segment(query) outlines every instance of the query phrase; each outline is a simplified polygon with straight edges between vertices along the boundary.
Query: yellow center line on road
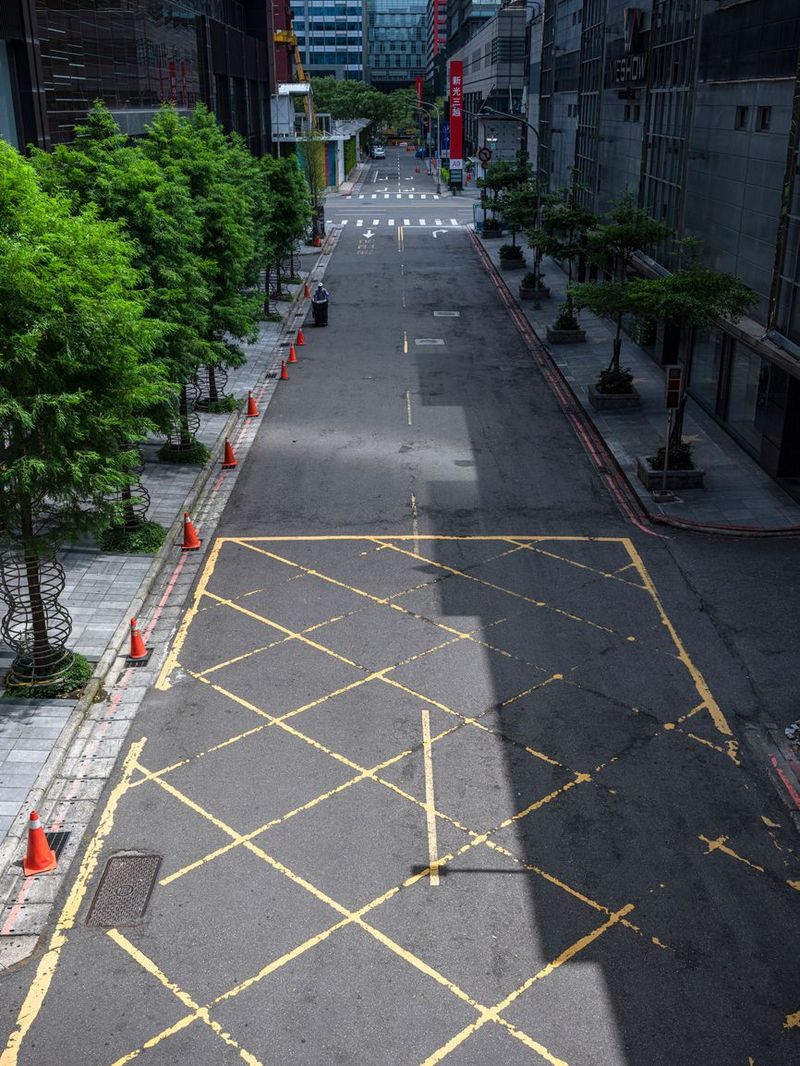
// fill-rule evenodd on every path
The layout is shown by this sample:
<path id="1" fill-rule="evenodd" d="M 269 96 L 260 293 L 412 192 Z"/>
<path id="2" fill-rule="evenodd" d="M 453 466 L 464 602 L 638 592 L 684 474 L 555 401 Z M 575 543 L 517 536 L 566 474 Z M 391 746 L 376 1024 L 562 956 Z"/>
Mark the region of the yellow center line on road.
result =
<path id="1" fill-rule="evenodd" d="M 410 391 L 406 389 L 405 397 L 406 403 L 407 425 L 410 426 L 412 425 L 411 409 L 411 400 Z"/>
<path id="2" fill-rule="evenodd" d="M 403 336 L 403 350 L 404 354 L 408 354 L 408 340 L 407 333 L 404 329 Z"/>
<path id="3" fill-rule="evenodd" d="M 430 883 L 432 887 L 438 886 L 440 882 L 438 870 L 438 849 L 436 825 L 431 741 L 430 722 L 430 715 L 428 707 L 422 707 L 421 712 L 422 722 L 425 789 L 425 799 L 430 875 Z"/>

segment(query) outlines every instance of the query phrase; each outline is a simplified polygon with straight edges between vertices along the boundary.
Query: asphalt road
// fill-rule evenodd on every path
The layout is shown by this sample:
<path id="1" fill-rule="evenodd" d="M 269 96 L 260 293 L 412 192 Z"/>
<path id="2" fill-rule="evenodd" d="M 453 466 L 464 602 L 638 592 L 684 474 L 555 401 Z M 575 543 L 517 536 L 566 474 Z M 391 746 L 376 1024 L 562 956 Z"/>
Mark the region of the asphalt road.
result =
<path id="1" fill-rule="evenodd" d="M 148 738 L 127 757 L 95 828 L 108 837 L 51 979 L 38 959 L 2 979 L 2 1017 L 9 1032 L 27 993 L 20 1064 L 144 1063 L 487 1064 L 770 1066 L 800 1061 L 800 989 L 796 961 L 800 877 L 791 825 L 743 736 L 765 696 L 789 700 L 789 652 L 740 621 L 743 587 L 758 620 L 769 613 L 768 574 L 793 562 L 792 548 L 649 536 L 622 520 L 541 378 L 460 226 L 472 213 L 465 198 L 439 199 L 411 156 L 391 150 L 353 197 L 330 200 L 325 214 L 342 228 L 326 283 L 332 297 L 329 328 L 306 327 L 306 344 L 273 401 L 226 510 L 160 680 L 135 721 L 130 739 Z M 119 852 L 158 854 L 162 861 L 144 918 L 108 929 L 85 923 L 106 859 Z M 769 688 L 769 644 L 782 661 Z"/>

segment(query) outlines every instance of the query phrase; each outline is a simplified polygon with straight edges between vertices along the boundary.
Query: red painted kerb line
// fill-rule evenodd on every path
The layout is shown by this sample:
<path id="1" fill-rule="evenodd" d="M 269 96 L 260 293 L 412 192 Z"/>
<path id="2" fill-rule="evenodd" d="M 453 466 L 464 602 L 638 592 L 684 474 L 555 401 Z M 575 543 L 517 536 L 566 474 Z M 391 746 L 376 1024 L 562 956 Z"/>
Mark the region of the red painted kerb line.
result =
<path id="1" fill-rule="evenodd" d="M 776 756 L 772 755 L 770 759 L 774 769 L 790 796 L 796 808 L 800 811 L 800 796 L 785 773 L 778 764 Z"/>

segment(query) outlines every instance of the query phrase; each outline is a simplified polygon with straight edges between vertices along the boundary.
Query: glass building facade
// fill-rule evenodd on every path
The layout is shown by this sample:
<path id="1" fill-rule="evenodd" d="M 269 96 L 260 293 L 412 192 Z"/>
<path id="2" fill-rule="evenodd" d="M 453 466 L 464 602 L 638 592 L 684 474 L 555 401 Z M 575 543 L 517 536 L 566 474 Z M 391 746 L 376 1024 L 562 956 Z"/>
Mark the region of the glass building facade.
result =
<path id="1" fill-rule="evenodd" d="M 105 101 L 123 130 L 133 135 L 141 133 L 162 102 L 169 101 L 186 110 L 203 100 L 229 129 L 237 130 L 256 153 L 269 150 L 270 82 L 269 58 L 272 53 L 271 8 L 261 0 L 104 0 L 103 4 L 87 0 L 2 0 L 3 14 L 0 25 L 0 114 L 7 111 L 10 98 L 18 126 L 23 125 L 22 143 L 32 142 L 44 147 L 72 140 L 74 126 L 83 120 L 94 98 Z M 7 15 L 15 8 L 18 18 Z"/>
<path id="2" fill-rule="evenodd" d="M 425 77 L 426 70 L 427 22 L 427 0 L 367 0 L 367 64 L 369 81 L 378 88 L 392 89 L 413 84 L 418 76 Z"/>
<path id="3" fill-rule="evenodd" d="M 365 7 L 363 0 L 295 0 L 292 6 L 294 25 L 303 65 L 308 74 L 315 77 L 330 76 L 351 80 L 364 80 L 364 29 Z"/>

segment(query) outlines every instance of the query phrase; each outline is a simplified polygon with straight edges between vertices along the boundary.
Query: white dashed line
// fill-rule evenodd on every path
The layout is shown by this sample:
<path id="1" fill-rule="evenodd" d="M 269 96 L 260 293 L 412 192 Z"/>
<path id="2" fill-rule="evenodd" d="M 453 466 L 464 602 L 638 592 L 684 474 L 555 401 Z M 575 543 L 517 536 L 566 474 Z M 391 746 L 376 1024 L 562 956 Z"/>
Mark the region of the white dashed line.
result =
<path id="1" fill-rule="evenodd" d="M 403 224 L 406 226 L 411 226 L 410 219 L 407 218 L 403 220 Z"/>
<path id="2" fill-rule="evenodd" d="M 363 225 L 363 219 L 358 219 L 356 222 L 356 226 L 358 227 L 362 227 Z"/>

